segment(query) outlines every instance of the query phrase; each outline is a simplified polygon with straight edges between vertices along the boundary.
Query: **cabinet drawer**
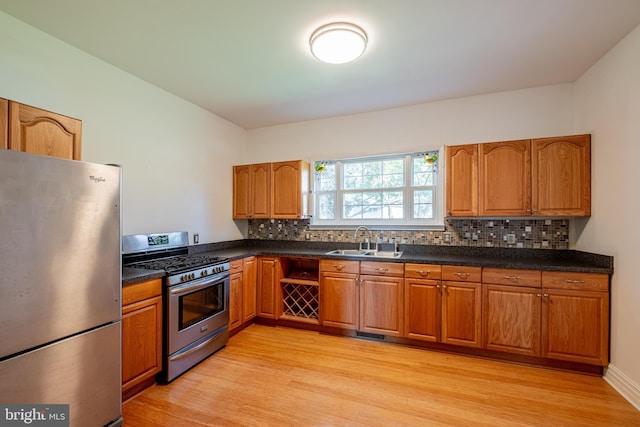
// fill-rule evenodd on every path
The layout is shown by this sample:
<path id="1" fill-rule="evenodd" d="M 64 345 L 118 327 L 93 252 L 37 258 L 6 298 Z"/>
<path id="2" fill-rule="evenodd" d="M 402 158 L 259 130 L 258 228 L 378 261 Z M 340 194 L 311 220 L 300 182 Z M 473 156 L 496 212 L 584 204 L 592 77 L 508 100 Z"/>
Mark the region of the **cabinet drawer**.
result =
<path id="1" fill-rule="evenodd" d="M 162 279 L 155 279 L 149 281 L 141 282 L 124 286 L 122 290 L 122 306 L 144 300 L 149 298 L 161 295 L 162 287 Z"/>
<path id="2" fill-rule="evenodd" d="M 541 272 L 537 270 L 522 270 L 508 269 L 484 268 L 482 272 L 482 283 L 507 285 L 533 287 L 541 287 Z"/>
<path id="3" fill-rule="evenodd" d="M 438 280 L 442 278 L 441 277 L 442 268 L 440 265 L 420 264 L 409 264 L 409 263 L 405 265 L 405 278 L 417 278 Z"/>
<path id="4" fill-rule="evenodd" d="M 461 282 L 481 282 L 481 275 L 482 267 L 456 266 L 442 266 L 442 280 L 456 281 Z"/>
<path id="5" fill-rule="evenodd" d="M 230 272 L 231 274 L 241 272 L 243 271 L 243 259 L 238 259 L 230 261 Z"/>
<path id="6" fill-rule="evenodd" d="M 392 276 L 403 277 L 404 273 L 404 264 L 400 263 L 380 262 L 363 261 L 360 265 L 360 274 L 367 275 L 379 275 Z"/>
<path id="7" fill-rule="evenodd" d="M 350 273 L 359 274 L 360 263 L 359 261 L 330 260 L 320 260 L 320 272 L 331 272 Z"/>
<path id="8" fill-rule="evenodd" d="M 542 271 L 542 286 L 546 288 L 559 289 L 592 290 L 590 291 L 608 291 L 609 276 L 606 274 L 582 273 L 566 272 L 556 272 Z"/>

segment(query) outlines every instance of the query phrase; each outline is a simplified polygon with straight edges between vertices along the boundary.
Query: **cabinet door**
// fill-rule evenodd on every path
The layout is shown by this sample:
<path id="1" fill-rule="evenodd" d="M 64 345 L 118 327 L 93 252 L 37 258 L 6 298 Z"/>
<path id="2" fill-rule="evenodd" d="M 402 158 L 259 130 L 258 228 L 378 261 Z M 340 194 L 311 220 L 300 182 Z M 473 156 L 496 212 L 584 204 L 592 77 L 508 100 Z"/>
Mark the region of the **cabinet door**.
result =
<path id="1" fill-rule="evenodd" d="M 478 212 L 478 147 L 476 143 L 471 145 L 447 146 L 446 150 L 446 216 L 477 216 Z"/>
<path id="2" fill-rule="evenodd" d="M 444 343 L 472 347 L 481 347 L 481 285 L 477 283 L 451 282 L 442 282 L 442 342 Z"/>
<path id="3" fill-rule="evenodd" d="M 608 292 L 602 292 L 565 290 L 553 290 L 543 289 L 542 322 L 542 357 L 605 366 L 608 362 L 608 327 L 609 307 Z"/>
<path id="4" fill-rule="evenodd" d="M 81 160 L 82 121 L 15 102 L 9 100 L 9 148 L 13 150 L 73 160 Z"/>
<path id="5" fill-rule="evenodd" d="M 575 136 L 538 139 L 532 140 L 532 205 L 533 215 L 544 216 L 589 216 L 591 212 L 591 196 L 590 135 L 579 135 Z"/>
<path id="6" fill-rule="evenodd" d="M 533 288 L 484 284 L 482 300 L 483 308 L 482 318 L 483 326 L 483 348 L 531 356 L 540 356 L 541 290 Z"/>
<path id="7" fill-rule="evenodd" d="M 479 145 L 479 216 L 522 216 L 531 214 L 531 189 L 530 156 L 530 140 L 525 140 L 507 142 L 485 143 Z"/>
<path id="8" fill-rule="evenodd" d="M 229 307 L 229 330 L 232 330 L 240 326 L 243 322 L 243 315 L 242 311 L 243 303 L 243 273 L 241 272 L 230 274 L 230 284 Z"/>
<path id="9" fill-rule="evenodd" d="M 258 293 L 257 316 L 262 317 L 275 319 L 278 317 L 277 306 L 277 289 L 280 287 L 275 285 L 279 282 L 278 273 L 278 259 L 270 257 L 259 257 L 258 262 L 257 281 Z"/>
<path id="10" fill-rule="evenodd" d="M 309 163 L 301 161 L 288 161 L 272 163 L 272 214 L 274 218 L 300 218 L 307 215 L 308 179 L 309 181 Z"/>
<path id="11" fill-rule="evenodd" d="M 250 214 L 252 218 L 271 218 L 271 194 L 272 189 L 271 182 L 271 163 L 263 163 L 261 164 L 255 164 L 251 165 L 251 197 Z"/>
<path id="12" fill-rule="evenodd" d="M 323 325 L 345 329 L 353 330 L 357 328 L 358 314 L 358 302 L 357 275 L 353 274 L 344 274 L 327 271 L 321 271 L 320 276 L 320 300 L 321 320 Z"/>
<path id="13" fill-rule="evenodd" d="M 256 257 L 248 257 L 244 259 L 243 274 L 243 316 L 242 323 L 252 319 L 256 316 L 256 274 L 257 266 Z"/>
<path id="14" fill-rule="evenodd" d="M 360 303 L 359 330 L 367 332 L 396 336 L 401 336 L 403 329 L 403 324 L 404 290 L 402 278 L 383 276 L 376 276 L 360 275 Z"/>
<path id="15" fill-rule="evenodd" d="M 251 213 L 251 165 L 241 165 L 233 167 L 233 218 L 238 219 L 249 218 Z"/>
<path id="16" fill-rule="evenodd" d="M 160 372 L 162 368 L 162 296 L 157 296 L 144 300 L 123 306 L 122 311 L 122 375 L 123 391 L 127 390 Z"/>
<path id="17" fill-rule="evenodd" d="M 0 98 L 0 149 L 8 149 L 8 121 L 9 107 L 8 100 Z"/>
<path id="18" fill-rule="evenodd" d="M 441 282 L 438 280 L 434 280 L 407 278 L 405 282 L 405 330 L 404 337 L 433 342 L 440 342 L 441 320 Z"/>

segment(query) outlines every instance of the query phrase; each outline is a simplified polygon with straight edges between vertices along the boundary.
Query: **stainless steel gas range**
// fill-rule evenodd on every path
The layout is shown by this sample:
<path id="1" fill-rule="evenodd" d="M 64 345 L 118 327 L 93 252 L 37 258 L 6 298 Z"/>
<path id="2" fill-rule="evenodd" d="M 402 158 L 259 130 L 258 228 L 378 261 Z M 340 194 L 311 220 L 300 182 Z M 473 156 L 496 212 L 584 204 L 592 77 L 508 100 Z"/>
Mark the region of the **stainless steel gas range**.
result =
<path id="1" fill-rule="evenodd" d="M 167 274 L 163 291 L 164 331 L 164 355 L 162 379 L 168 383 L 227 344 L 228 340 L 229 302 L 229 261 L 225 258 L 213 257 L 201 254 L 189 254 L 188 245 L 188 234 L 184 232 L 149 234 L 123 236 L 123 265 L 127 267 L 157 270 L 164 270 Z"/>

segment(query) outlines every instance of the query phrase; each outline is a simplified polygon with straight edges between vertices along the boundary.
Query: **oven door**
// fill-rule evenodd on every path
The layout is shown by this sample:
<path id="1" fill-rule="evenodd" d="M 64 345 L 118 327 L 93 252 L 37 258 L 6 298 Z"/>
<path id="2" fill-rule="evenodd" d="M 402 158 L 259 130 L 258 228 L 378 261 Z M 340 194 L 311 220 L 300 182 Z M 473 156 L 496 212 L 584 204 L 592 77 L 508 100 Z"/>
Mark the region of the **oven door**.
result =
<path id="1" fill-rule="evenodd" d="M 210 333 L 224 326 L 228 326 L 229 278 L 228 274 L 223 276 L 211 276 L 183 284 L 168 287 L 167 346 L 167 354 L 170 355 Z"/>

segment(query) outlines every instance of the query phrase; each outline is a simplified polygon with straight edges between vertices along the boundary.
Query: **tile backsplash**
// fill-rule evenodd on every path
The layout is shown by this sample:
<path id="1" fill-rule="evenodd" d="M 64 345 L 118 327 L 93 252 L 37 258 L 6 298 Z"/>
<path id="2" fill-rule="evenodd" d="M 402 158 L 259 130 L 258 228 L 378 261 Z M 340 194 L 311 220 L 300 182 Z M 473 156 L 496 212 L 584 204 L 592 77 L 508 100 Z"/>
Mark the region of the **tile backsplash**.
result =
<path id="1" fill-rule="evenodd" d="M 369 228 L 373 237 L 372 242 L 393 243 L 394 241 L 400 244 L 460 246 L 518 248 L 543 249 L 569 249 L 569 219 L 462 219 L 455 218 L 445 220 L 445 231 L 413 230 L 399 230 L 377 229 L 373 226 Z M 336 242 L 359 242 L 364 240 L 365 235 L 362 231 L 354 239 L 354 229 L 309 229 L 309 220 L 290 220 L 254 219 L 248 221 L 248 238 L 260 240 L 282 240 Z"/>

